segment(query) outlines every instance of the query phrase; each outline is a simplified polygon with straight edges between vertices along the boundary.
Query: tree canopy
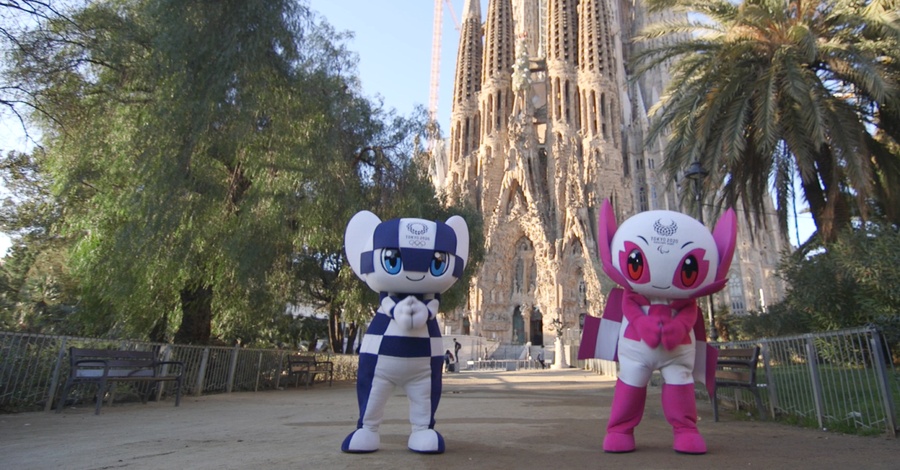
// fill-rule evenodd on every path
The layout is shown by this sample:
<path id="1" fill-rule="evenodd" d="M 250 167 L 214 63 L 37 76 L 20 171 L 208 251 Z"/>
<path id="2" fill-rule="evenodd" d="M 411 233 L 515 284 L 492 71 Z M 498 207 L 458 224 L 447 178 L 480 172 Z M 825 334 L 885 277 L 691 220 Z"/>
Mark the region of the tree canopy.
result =
<path id="1" fill-rule="evenodd" d="M 213 5 L 199 0 L 105 0 L 86 3 L 63 15 L 46 18 L 17 38 L 8 80 L 25 93 L 43 146 L 34 156 L 47 176 L 59 215 L 52 230 L 68 243 L 62 262 L 77 281 L 77 310 L 71 315 L 95 330 L 86 332 L 200 343 L 212 341 L 275 342 L 287 302 L 307 302 L 329 310 L 336 323 L 364 319 L 366 295 L 342 265 L 343 227 L 355 211 L 369 208 L 384 218 L 397 215 L 430 217 L 466 209 L 444 207 L 416 161 L 421 156 L 426 127 L 423 115 L 401 118 L 362 96 L 354 67 L 355 57 L 342 46 L 343 36 L 309 10 L 305 3 L 285 0 L 224 0 Z"/>
<path id="2" fill-rule="evenodd" d="M 852 217 L 884 216 L 895 223 L 900 222 L 900 200 L 896 189 L 900 179 L 900 120 L 900 19 L 897 0 L 817 0 L 812 2 L 797 0 L 649 0 L 650 9 L 657 11 L 672 9 L 684 16 L 650 25 L 637 39 L 642 50 L 635 57 L 638 73 L 663 63 L 674 63 L 671 80 L 664 95 L 652 110 L 650 140 L 667 135 L 664 169 L 674 181 L 695 161 L 709 171 L 704 194 L 717 195 L 716 206 L 743 204 L 746 212 L 760 221 L 765 210 L 763 202 L 774 185 L 780 227 L 786 234 L 788 203 L 793 195 L 793 175 L 798 175 L 801 187 L 823 241 L 834 241 L 838 232 L 849 227 Z"/>

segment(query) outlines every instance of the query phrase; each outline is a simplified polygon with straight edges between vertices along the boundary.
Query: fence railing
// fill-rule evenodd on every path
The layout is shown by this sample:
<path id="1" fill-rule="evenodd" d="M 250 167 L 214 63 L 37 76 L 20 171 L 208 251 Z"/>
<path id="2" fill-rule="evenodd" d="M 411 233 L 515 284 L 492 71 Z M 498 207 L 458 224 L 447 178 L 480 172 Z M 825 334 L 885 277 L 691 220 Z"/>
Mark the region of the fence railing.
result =
<path id="1" fill-rule="evenodd" d="M 896 436 L 898 418 L 896 404 L 900 398 L 900 378 L 894 368 L 891 351 L 876 327 L 862 328 L 760 340 L 753 342 L 721 343 L 722 347 L 744 347 L 758 344 L 761 349 L 761 368 L 759 381 L 765 380 L 763 398 L 770 416 L 780 415 L 794 417 L 823 429 L 828 428 L 860 433 L 879 433 L 883 430 L 892 436 Z M 740 394 L 734 399 L 743 405 L 751 400 L 750 394 Z"/>
<path id="2" fill-rule="evenodd" d="M 879 331 L 873 327 L 742 342 L 716 343 L 716 347 L 743 347 L 759 345 L 762 351 L 758 376 L 766 413 L 814 426 L 860 433 L 886 433 L 896 437 L 898 418 L 896 405 L 900 400 L 900 376 L 895 370 L 890 352 Z M 270 390 L 284 386 L 284 361 L 290 350 L 178 345 L 122 340 L 112 340 L 0 332 L 0 411 L 50 410 L 55 403 L 68 371 L 67 351 L 69 347 L 108 348 L 157 351 L 161 359 L 185 362 L 184 395 Z M 335 380 L 355 378 L 356 356 L 335 356 Z M 754 400 L 748 391 L 727 389 L 720 397 L 742 408 L 754 408 Z M 608 361 L 571 361 L 570 364 L 611 376 L 617 373 L 616 364 Z M 75 396 L 91 397 L 86 390 L 75 390 Z M 573 341 L 565 346 L 575 351 L 579 345 Z M 156 396 L 164 395 L 168 390 L 159 389 Z"/>
<path id="3" fill-rule="evenodd" d="M 879 434 L 884 432 L 896 438 L 898 419 L 896 404 L 900 401 L 900 377 L 894 369 L 891 352 L 876 327 L 865 327 L 854 329 L 739 342 L 713 343 L 715 347 L 723 348 L 732 347 L 740 348 L 760 346 L 761 355 L 757 377 L 767 415 L 814 427 L 864 434 Z M 736 408 L 755 409 L 754 396 L 748 390 L 728 388 L 719 393 L 720 400 L 730 402 Z M 616 364 L 608 361 L 592 360 L 580 362 L 583 368 L 597 371 L 601 374 L 614 376 L 617 372 Z"/>
<path id="4" fill-rule="evenodd" d="M 125 340 L 112 340 L 0 332 L 0 411 L 50 410 L 55 404 L 69 371 L 68 347 L 156 351 L 161 360 L 181 361 L 185 364 L 182 394 L 195 395 L 276 389 L 285 386 L 284 364 L 291 351 L 282 349 L 253 349 L 230 347 L 175 345 Z M 349 356 L 345 359 L 338 357 L 329 358 L 335 363 L 335 379 L 346 378 L 355 373 L 356 358 Z M 94 394 L 85 386 L 74 389 L 72 397 L 88 399 Z M 162 384 L 156 393 L 158 398 L 168 392 Z"/>

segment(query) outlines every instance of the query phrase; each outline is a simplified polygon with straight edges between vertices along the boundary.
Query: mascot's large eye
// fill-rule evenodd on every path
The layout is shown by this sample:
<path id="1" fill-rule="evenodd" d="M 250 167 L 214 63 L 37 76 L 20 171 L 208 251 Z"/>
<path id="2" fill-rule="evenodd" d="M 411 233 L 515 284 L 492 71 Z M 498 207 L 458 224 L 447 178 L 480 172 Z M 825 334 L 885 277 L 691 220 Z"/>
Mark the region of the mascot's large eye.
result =
<path id="1" fill-rule="evenodd" d="M 393 275 L 398 274 L 402 268 L 402 261 L 400 251 L 397 249 L 384 249 L 382 253 L 382 264 L 386 272 Z"/>
<path id="2" fill-rule="evenodd" d="M 645 265 L 643 254 L 641 250 L 636 248 L 629 253 L 626 264 L 626 275 L 633 281 L 637 281 L 641 279 L 644 273 Z"/>
<path id="3" fill-rule="evenodd" d="M 430 265 L 430 272 L 433 276 L 437 277 L 443 275 L 447 271 L 449 263 L 449 254 L 442 252 L 435 252 Z"/>
<path id="4" fill-rule="evenodd" d="M 691 251 L 682 258 L 680 264 L 674 273 L 672 281 L 673 286 L 680 289 L 690 289 L 699 288 L 709 274 L 710 268 L 710 263 L 706 258 L 706 250 L 699 248 Z"/>
<path id="5" fill-rule="evenodd" d="M 693 286 L 699 278 L 699 267 L 697 259 L 692 255 L 687 255 L 682 261 L 680 269 L 680 274 L 681 284 L 685 287 L 689 288 Z"/>

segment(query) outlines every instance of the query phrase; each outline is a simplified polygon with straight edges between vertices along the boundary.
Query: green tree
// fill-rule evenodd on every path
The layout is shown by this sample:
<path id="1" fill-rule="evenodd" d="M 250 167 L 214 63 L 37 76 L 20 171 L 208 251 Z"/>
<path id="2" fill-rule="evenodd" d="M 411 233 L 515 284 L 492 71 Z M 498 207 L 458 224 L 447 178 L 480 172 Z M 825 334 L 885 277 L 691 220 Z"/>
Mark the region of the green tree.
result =
<path id="1" fill-rule="evenodd" d="M 70 333 L 69 320 L 77 302 L 77 284 L 67 268 L 66 240 L 55 235 L 52 230 L 60 216 L 61 210 L 53 197 L 38 160 L 28 153 L 12 151 L 0 159 L 0 180 L 6 191 L 0 211 L 0 230 L 11 237 L 12 245 L 0 269 L 0 327 L 7 329 L 52 333 Z"/>
<path id="2" fill-rule="evenodd" d="M 899 223 L 897 185 L 900 180 L 900 158 L 896 142 L 900 142 L 898 72 L 900 68 L 900 25 L 897 0 L 824 0 L 808 2 L 797 0 L 649 0 L 649 7 L 655 11 L 670 9 L 683 14 L 682 19 L 651 24 L 637 39 L 645 48 L 635 57 L 639 72 L 673 60 L 672 78 L 662 99 L 654 106 L 649 139 L 653 140 L 667 134 L 664 169 L 675 180 L 694 161 L 710 171 L 704 194 L 718 194 L 717 206 L 741 204 L 759 223 L 773 181 L 780 227 L 786 234 L 788 202 L 792 195 L 792 176 L 796 173 L 821 237 L 827 243 L 835 240 L 837 232 L 849 227 L 853 215 L 869 216 L 871 198 L 877 198 L 876 208 Z"/>
<path id="3" fill-rule="evenodd" d="M 791 286 L 785 302 L 789 307 L 807 315 L 817 329 L 831 329 L 853 327 L 868 323 L 879 323 L 883 318 L 900 315 L 900 256 L 896 249 L 900 241 L 900 234 L 895 227 L 872 224 L 843 234 L 826 252 L 821 252 L 800 260 L 785 263 L 782 269 L 783 275 Z"/>
<path id="4" fill-rule="evenodd" d="M 235 332 L 261 330 L 276 321 L 295 294 L 290 260 L 294 254 L 321 245 L 357 200 L 359 187 L 349 151 L 367 140 L 374 117 L 358 93 L 351 55 L 335 42 L 342 37 L 310 13 L 304 4 L 290 1 L 171 1 L 110 0 L 90 3 L 67 16 L 71 21 L 49 21 L 22 38 L 12 79 L 28 88 L 42 132 L 48 170 L 63 209 L 62 232 L 75 240 L 69 265 L 83 292 L 81 313 L 109 326 L 112 333 L 203 343 L 215 338 L 235 341 Z"/>
<path id="5" fill-rule="evenodd" d="M 896 226 L 868 223 L 842 233 L 828 248 L 808 255 L 798 251 L 784 257 L 779 274 L 789 286 L 786 296 L 781 302 L 770 306 L 766 313 L 754 313 L 748 316 L 732 316 L 726 320 L 736 339 L 750 339 L 857 327 L 870 324 L 880 327 L 892 348 L 896 351 L 900 344 L 900 254 L 895 248 L 900 244 L 900 234 Z"/>
<path id="6" fill-rule="evenodd" d="M 447 292 L 442 296 L 441 311 L 452 310 L 465 302 L 466 285 L 483 257 L 483 239 L 480 216 L 470 207 L 449 204 L 437 195 L 425 169 L 428 156 L 422 147 L 422 142 L 427 136 L 428 121 L 424 109 L 419 109 L 411 118 L 388 116 L 381 120 L 368 144 L 358 148 L 353 161 L 353 169 L 358 176 L 359 191 L 361 198 L 352 213 L 365 209 L 375 213 L 383 220 L 399 217 L 414 217 L 435 220 L 445 220 L 453 215 L 463 216 L 468 222 L 470 233 L 470 254 L 463 277 Z M 304 298 L 310 299 L 316 307 L 329 312 L 329 341 L 333 351 L 350 353 L 361 327 L 370 319 L 378 305 L 378 296 L 353 274 L 344 255 L 344 227 L 350 218 L 351 214 L 339 221 L 341 227 L 329 232 L 330 236 L 326 242 L 302 253 L 296 260 L 296 271 Z"/>
<path id="7" fill-rule="evenodd" d="M 288 1 L 228 1 L 218 2 L 158 0 L 109 0 L 87 4 L 59 18 L 51 18 L 16 41 L 15 63 L 6 79 L 24 91 L 43 136 L 40 164 L 49 177 L 60 212 L 55 235 L 69 243 L 64 265 L 78 285 L 79 307 L 68 319 L 90 333 L 201 343 L 217 340 L 247 344 L 296 343 L 296 320 L 285 314 L 286 303 L 310 303 L 330 313 L 333 345 L 343 341 L 338 326 L 362 324 L 372 313 L 370 295 L 343 265 L 343 231 L 346 223 L 357 210 L 370 209 L 386 218 L 399 215 L 437 218 L 460 210 L 443 206 L 421 169 L 424 117 L 399 118 L 360 96 L 353 56 L 340 45 L 344 38 L 300 3 Z M 461 294 L 447 294 L 447 306 L 460 302 Z"/>

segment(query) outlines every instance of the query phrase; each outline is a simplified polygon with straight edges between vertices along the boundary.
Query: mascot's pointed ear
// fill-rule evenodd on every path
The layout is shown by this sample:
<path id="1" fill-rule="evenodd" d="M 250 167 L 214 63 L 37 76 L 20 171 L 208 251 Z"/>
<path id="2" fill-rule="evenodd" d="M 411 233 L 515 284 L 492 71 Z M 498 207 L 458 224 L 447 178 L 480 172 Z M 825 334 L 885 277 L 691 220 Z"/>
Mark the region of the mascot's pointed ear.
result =
<path id="1" fill-rule="evenodd" d="M 348 261 L 354 273 L 365 281 L 365 275 L 361 273 L 361 256 L 364 251 L 371 251 L 373 243 L 373 237 L 375 229 L 381 222 L 380 218 L 371 212 L 367 211 L 360 211 L 352 217 L 347 226 L 345 232 L 345 249 Z"/>
<path id="2" fill-rule="evenodd" d="M 716 244 L 719 257 L 719 264 L 716 276 L 716 280 L 724 279 L 727 275 L 731 265 L 735 248 L 737 228 L 735 212 L 730 207 L 720 218 L 717 222 L 712 235 Z"/>
<path id="3" fill-rule="evenodd" d="M 613 209 L 607 198 L 602 202 L 598 224 L 598 239 L 597 241 L 603 270 L 613 281 L 622 286 L 628 286 L 629 284 L 618 270 L 612 264 L 611 243 L 614 235 L 617 230 L 617 224 Z"/>
<path id="4" fill-rule="evenodd" d="M 445 223 L 452 228 L 456 235 L 457 241 L 457 246 L 455 255 L 461 258 L 464 266 L 468 258 L 469 244 L 469 234 L 466 221 L 461 216 L 451 216 Z"/>

